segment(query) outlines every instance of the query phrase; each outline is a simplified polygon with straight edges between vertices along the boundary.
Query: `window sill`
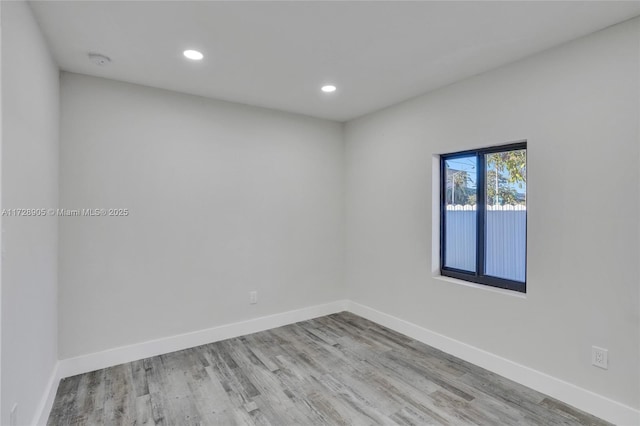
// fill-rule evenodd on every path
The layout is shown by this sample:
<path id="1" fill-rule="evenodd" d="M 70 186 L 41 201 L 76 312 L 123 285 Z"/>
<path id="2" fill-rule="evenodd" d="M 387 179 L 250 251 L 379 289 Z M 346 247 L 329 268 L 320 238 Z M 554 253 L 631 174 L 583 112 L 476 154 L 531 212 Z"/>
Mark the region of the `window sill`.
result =
<path id="1" fill-rule="evenodd" d="M 434 274 L 433 277 L 435 280 L 442 281 L 455 284 L 495 293 L 499 294 L 523 299 L 527 299 L 526 293 L 522 293 L 517 291 L 504 289 L 499 288 L 481 284 L 478 284 L 471 282 L 449 277 L 438 274 Z"/>

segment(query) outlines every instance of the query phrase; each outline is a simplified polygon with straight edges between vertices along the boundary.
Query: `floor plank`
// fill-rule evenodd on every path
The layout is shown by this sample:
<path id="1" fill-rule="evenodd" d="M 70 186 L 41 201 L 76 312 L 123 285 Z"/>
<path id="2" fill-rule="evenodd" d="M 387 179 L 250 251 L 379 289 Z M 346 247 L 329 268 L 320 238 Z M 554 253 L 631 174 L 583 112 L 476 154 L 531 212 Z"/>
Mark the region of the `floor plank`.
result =
<path id="1" fill-rule="evenodd" d="M 604 421 L 523 386 L 355 315 L 343 312 L 266 331 L 133 362 L 64 379 L 60 383 L 47 425 L 367 425 L 371 424 L 392 425 L 608 425 Z"/>

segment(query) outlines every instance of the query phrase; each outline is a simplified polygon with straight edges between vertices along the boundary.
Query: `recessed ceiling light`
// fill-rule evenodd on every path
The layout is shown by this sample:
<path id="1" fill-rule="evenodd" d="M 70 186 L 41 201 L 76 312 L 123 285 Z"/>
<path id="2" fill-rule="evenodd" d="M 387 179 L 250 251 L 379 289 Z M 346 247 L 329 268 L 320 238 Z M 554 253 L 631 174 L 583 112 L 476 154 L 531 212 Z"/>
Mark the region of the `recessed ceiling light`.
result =
<path id="1" fill-rule="evenodd" d="M 194 50 L 184 50 L 183 55 L 187 58 L 193 60 L 202 60 L 204 56 L 201 52 Z"/>
<path id="2" fill-rule="evenodd" d="M 322 87 L 321 90 L 326 93 L 331 93 L 336 91 L 336 86 L 332 85 L 326 85 Z"/>

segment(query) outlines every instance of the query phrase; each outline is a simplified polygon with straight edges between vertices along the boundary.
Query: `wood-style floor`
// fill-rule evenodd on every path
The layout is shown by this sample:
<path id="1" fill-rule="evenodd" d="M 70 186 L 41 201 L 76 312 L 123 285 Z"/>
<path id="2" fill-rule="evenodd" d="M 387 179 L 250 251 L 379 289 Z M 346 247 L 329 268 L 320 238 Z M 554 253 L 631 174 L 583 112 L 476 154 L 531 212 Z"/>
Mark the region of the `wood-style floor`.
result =
<path id="1" fill-rule="evenodd" d="M 68 378 L 61 380 L 48 425 L 136 425 L 151 424 L 174 425 L 362 425 L 380 424 L 421 425 L 439 424 L 450 425 L 603 425 L 607 423 L 551 398 L 350 313 L 340 313 L 275 329 L 142 360 Z"/>

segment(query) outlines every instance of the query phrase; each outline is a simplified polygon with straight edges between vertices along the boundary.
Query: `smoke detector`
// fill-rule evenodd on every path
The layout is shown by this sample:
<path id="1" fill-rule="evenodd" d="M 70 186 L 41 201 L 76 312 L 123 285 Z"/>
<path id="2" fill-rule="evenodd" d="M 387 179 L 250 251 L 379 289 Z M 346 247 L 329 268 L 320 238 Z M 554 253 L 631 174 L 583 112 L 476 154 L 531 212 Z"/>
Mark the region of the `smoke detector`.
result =
<path id="1" fill-rule="evenodd" d="M 99 66 L 106 66 L 110 64 L 112 60 L 108 57 L 104 55 L 96 53 L 89 53 L 88 56 L 91 61 L 95 64 Z"/>

